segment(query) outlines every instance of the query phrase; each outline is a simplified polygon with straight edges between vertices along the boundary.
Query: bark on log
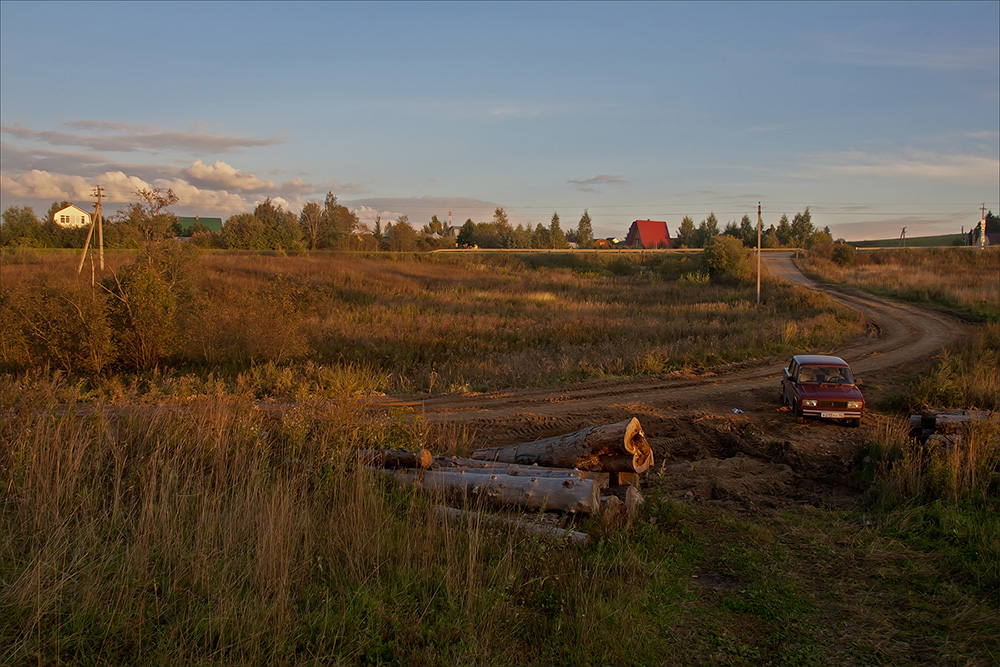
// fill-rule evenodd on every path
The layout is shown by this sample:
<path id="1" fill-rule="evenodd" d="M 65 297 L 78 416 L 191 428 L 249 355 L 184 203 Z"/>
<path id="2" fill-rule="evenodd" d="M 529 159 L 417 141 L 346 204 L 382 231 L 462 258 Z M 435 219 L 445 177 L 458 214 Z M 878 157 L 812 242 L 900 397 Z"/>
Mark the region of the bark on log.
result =
<path id="1" fill-rule="evenodd" d="M 592 426 L 578 431 L 533 442 L 501 447 L 477 449 L 471 455 L 475 459 L 522 464 L 529 464 L 594 471 L 627 472 L 642 473 L 653 464 L 653 455 L 638 420 L 633 418 L 612 424 Z"/>
<path id="2" fill-rule="evenodd" d="M 440 518 L 454 521 L 458 521 L 468 518 L 491 525 L 510 525 L 521 531 L 553 541 L 583 546 L 589 543 L 590 538 L 588 534 L 576 531 L 571 531 L 554 526 L 517 519 L 482 513 L 464 511 L 456 508 L 437 506 L 436 511 Z"/>
<path id="3" fill-rule="evenodd" d="M 563 469 L 517 466 L 512 468 L 502 467 L 474 468 L 454 467 L 434 467 L 430 469 L 436 471 L 472 475 L 484 475 L 503 474 L 515 477 L 538 477 L 558 479 L 574 479 L 578 480 L 585 479 L 586 473 L 577 469 Z"/>
<path id="4" fill-rule="evenodd" d="M 565 479 L 516 476 L 500 474 L 463 474 L 459 472 L 398 470 L 392 473 L 395 480 L 400 483 L 413 485 L 424 492 L 439 494 L 454 500 L 469 498 L 479 499 L 495 505 L 580 513 L 593 513 L 598 510 L 600 502 L 599 486 L 594 480 Z"/>
<path id="5" fill-rule="evenodd" d="M 996 417 L 991 411 L 981 410 L 956 410 L 954 411 L 930 412 L 922 415 L 922 427 L 941 433 L 949 433 L 959 431 L 965 423 L 973 421 L 993 421 Z M 911 426 L 914 420 L 911 416 Z"/>
<path id="6" fill-rule="evenodd" d="M 551 467 L 536 465 L 528 465 L 457 457 L 433 456 L 431 469 L 459 469 L 476 470 L 509 474 L 530 474 L 544 471 L 557 472 L 569 474 L 573 470 L 577 473 L 582 473 L 577 469 L 569 469 L 561 467 Z"/>
<path id="7" fill-rule="evenodd" d="M 407 468 L 426 469 L 431 466 L 433 459 L 432 453 L 425 449 L 415 451 L 395 450 L 355 450 L 355 455 L 361 462 L 375 467 L 394 468 Z"/>

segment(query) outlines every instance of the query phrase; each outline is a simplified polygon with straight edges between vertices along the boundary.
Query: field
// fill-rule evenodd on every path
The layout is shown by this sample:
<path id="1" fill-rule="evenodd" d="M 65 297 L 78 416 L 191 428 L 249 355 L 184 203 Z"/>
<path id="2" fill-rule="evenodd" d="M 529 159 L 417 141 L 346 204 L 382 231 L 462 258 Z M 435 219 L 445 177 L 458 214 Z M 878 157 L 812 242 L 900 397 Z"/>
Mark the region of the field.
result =
<path id="1" fill-rule="evenodd" d="M 892 248 L 939 247 L 960 246 L 967 242 L 966 235 L 959 233 L 957 234 L 949 234 L 908 238 L 902 241 L 898 238 L 893 238 L 850 242 L 858 248 Z"/>
<path id="2" fill-rule="evenodd" d="M 802 261 L 803 270 L 809 275 L 820 278 L 824 281 L 856 287 L 874 293 L 922 303 L 941 305 L 992 321 L 1000 321 L 1000 253 L 995 248 L 985 251 L 974 248 L 928 248 L 917 249 L 881 250 L 857 253 L 854 262 L 847 266 L 840 266 L 827 258 L 814 255 Z"/>
<path id="3" fill-rule="evenodd" d="M 4 342 L 0 523 L 0 663 L 304 664 L 992 664 L 998 661 L 998 541 L 995 429 L 970 430 L 965 460 L 914 462 L 898 404 L 917 400 L 920 378 L 872 365 L 869 390 L 883 409 L 858 430 L 827 424 L 796 425 L 781 411 L 760 366 L 804 349 L 852 349 L 865 330 L 860 316 L 820 294 L 768 280 L 763 307 L 755 308 L 753 286 L 709 280 L 696 257 L 642 258 L 551 256 L 389 256 L 208 254 L 177 285 L 177 332 L 148 369 L 121 355 L 91 373 L 40 365 L 28 339 Z M 462 453 L 504 425 L 538 433 L 619 413 L 639 414 L 657 453 L 657 469 L 645 475 L 643 512 L 626 531 L 605 531 L 595 518 L 578 524 L 597 538 L 588 548 L 570 548 L 477 524 L 439 524 L 430 500 L 387 485 L 344 455 L 350 448 L 380 446 Z M 21 289 L 73 280 L 60 255 L 28 255 L 1 265 L 5 327 L 34 302 Z M 925 369 L 949 378 L 967 372 L 958 353 Z M 978 355 L 996 351 L 996 324 L 977 337 Z M 118 255 L 111 262 L 122 271 L 134 258 Z M 733 473 L 706 481 L 709 468 Z"/>

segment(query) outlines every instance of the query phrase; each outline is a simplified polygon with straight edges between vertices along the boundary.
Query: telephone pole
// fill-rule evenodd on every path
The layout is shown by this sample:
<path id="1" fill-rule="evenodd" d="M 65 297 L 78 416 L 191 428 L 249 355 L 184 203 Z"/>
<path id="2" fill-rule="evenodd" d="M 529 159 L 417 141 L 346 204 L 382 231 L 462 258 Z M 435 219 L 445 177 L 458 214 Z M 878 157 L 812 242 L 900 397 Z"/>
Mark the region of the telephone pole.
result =
<path id="1" fill-rule="evenodd" d="M 757 305 L 760 306 L 761 296 L 761 230 L 762 226 L 761 209 L 761 205 L 759 201 L 758 206 L 758 229 L 757 264 Z"/>
<path id="2" fill-rule="evenodd" d="M 102 272 L 104 268 L 104 255 L 103 236 L 102 213 L 101 215 L 102 193 L 101 186 L 96 186 L 95 196 L 97 197 L 97 202 L 95 205 L 95 213 L 86 238 L 80 260 L 78 264 L 78 276 L 82 271 L 83 267 L 93 234 L 96 225 L 98 231 L 99 261 Z"/>

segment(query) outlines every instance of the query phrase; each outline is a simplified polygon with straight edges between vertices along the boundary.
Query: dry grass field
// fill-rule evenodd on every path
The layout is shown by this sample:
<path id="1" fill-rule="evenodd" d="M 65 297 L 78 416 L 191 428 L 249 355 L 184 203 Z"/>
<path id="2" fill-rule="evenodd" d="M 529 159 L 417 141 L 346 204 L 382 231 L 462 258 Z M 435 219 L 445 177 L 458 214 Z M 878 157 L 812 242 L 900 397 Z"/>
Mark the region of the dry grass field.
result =
<path id="1" fill-rule="evenodd" d="M 859 317 L 812 292 L 769 282 L 763 307 L 754 306 L 752 286 L 706 280 L 696 257 L 318 255 L 287 257 L 221 253 L 159 264 L 171 298 L 153 282 L 137 282 L 172 314 L 174 328 L 129 319 L 131 339 L 109 326 L 109 340 L 147 357 L 116 355 L 100 345 L 99 333 L 75 320 L 83 312 L 116 312 L 101 292 L 75 282 L 71 256 L 26 253 L 0 263 L 3 334 L 0 427 L 0 664 L 553 664 L 996 665 L 1000 652 L 993 628 L 998 626 L 996 431 L 969 431 L 967 455 L 916 460 L 900 415 L 875 416 L 868 466 L 850 471 L 870 490 L 856 503 L 791 503 L 772 508 L 672 501 L 651 471 L 642 512 L 628 530 L 605 532 L 597 519 L 576 522 L 596 539 L 586 548 L 572 548 L 477 523 L 438 523 L 433 501 L 389 485 L 345 455 L 353 447 L 415 448 L 433 442 L 437 452 L 466 451 L 465 433 L 437 429 L 404 410 L 375 410 L 365 397 L 374 392 L 448 392 L 557 386 L 570 380 L 663 374 L 678 369 L 728 366 L 808 347 L 830 348 L 861 333 Z M 48 337 L 84 332 L 90 342 L 75 356 L 46 354 L 31 332 Z M 965 355 L 955 352 L 941 378 L 965 374 Z M 109 260 L 125 281 L 134 256 L 114 255 Z M 968 358 L 996 349 L 996 325 Z M 266 409 L 262 398 L 286 400 L 283 409 Z M 717 444 L 728 449 L 739 444 L 730 431 Z M 781 450 L 762 433 L 762 447 Z"/>
<path id="2" fill-rule="evenodd" d="M 852 286 L 875 293 L 921 302 L 951 307 L 994 322 L 1000 320 L 1000 251 L 995 247 L 982 252 L 979 248 L 957 247 L 953 248 L 920 248 L 858 252 L 853 263 L 847 266 L 841 266 L 815 253 L 800 263 L 805 272 L 824 281 Z"/>

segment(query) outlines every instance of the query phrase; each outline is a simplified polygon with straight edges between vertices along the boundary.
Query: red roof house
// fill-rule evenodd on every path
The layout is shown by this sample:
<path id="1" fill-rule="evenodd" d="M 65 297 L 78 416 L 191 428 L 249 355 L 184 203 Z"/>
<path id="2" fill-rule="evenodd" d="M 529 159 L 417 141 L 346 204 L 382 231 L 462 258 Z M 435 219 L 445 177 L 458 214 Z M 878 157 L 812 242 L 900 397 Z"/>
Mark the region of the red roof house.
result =
<path id="1" fill-rule="evenodd" d="M 632 223 L 625 240 L 625 245 L 629 247 L 658 248 L 672 248 L 672 242 L 665 221 L 637 220 Z"/>

